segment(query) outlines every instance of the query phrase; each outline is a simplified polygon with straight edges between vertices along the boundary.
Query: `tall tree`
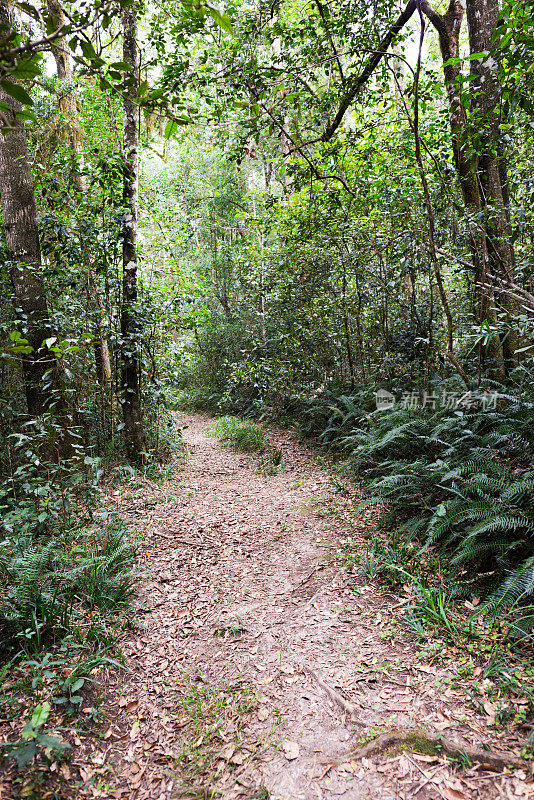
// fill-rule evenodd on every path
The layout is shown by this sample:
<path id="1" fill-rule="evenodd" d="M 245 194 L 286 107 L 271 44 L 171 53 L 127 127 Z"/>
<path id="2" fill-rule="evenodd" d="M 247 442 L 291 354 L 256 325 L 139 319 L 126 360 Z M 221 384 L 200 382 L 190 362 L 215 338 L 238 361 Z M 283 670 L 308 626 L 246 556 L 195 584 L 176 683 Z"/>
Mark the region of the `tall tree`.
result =
<path id="1" fill-rule="evenodd" d="M 392 43 L 414 13 L 419 11 L 422 26 L 424 14 L 438 33 L 443 64 L 444 80 L 447 92 L 454 159 L 466 212 L 473 266 L 478 282 L 486 282 L 487 270 L 511 279 L 513 275 L 513 250 L 509 236 L 506 199 L 508 195 L 506 173 L 502 156 L 498 157 L 499 136 L 497 65 L 490 53 L 498 14 L 498 0 L 468 0 L 467 8 L 472 71 L 475 85 L 472 94 L 472 111 L 482 126 L 479 142 L 473 140 L 473 126 L 469 124 L 461 93 L 460 34 L 465 8 L 462 0 L 450 0 L 445 14 L 439 14 L 427 0 L 409 0 L 394 24 L 390 27 L 358 76 L 350 81 L 332 122 L 327 125 L 322 139 L 329 141 L 341 123 L 348 108 L 366 83 Z M 498 377 L 505 378 L 502 346 L 497 336 L 489 342 L 489 354 Z M 482 291 L 479 312 L 481 321 L 495 321 L 496 317 L 492 292 L 487 290 Z M 485 53 L 484 58 L 474 59 L 475 53 Z M 508 363 L 512 362 L 510 347 L 508 342 Z"/>
<path id="2" fill-rule="evenodd" d="M 477 175 L 484 214 L 485 235 L 488 246 L 488 262 L 492 277 L 513 282 L 515 257 L 510 228 L 509 195 L 507 168 L 501 142 L 499 64 L 496 58 L 495 34 L 499 13 L 498 0 L 468 0 L 466 9 L 471 57 L 472 93 L 471 108 L 473 129 L 476 133 Z M 514 364 L 515 338 L 508 334 L 503 343 L 504 354 L 509 366 Z M 475 54 L 484 54 L 475 59 Z"/>
<path id="3" fill-rule="evenodd" d="M 133 462 L 144 462 L 146 458 L 146 440 L 143 426 L 140 387 L 140 328 L 137 309 L 138 291 L 137 219 L 138 209 L 138 151 L 139 135 L 138 108 L 135 101 L 138 82 L 138 70 L 139 60 L 135 9 L 130 7 L 122 11 L 123 39 L 123 61 L 130 65 L 130 72 L 125 74 L 124 92 L 123 143 L 124 156 L 123 171 L 123 204 L 125 210 L 123 228 L 123 271 L 121 317 L 121 366 L 122 402 L 125 441 L 129 460 Z"/>
<path id="4" fill-rule="evenodd" d="M 10 274 L 16 301 L 16 311 L 24 335 L 33 351 L 23 357 L 23 367 L 28 410 L 31 415 L 39 415 L 62 403 L 58 393 L 58 366 L 56 357 L 46 344 L 55 341 L 55 331 L 49 315 L 46 294 L 41 269 L 42 265 L 33 179 L 28 156 L 27 140 L 24 122 L 17 114 L 23 106 L 0 86 L 0 100 L 9 110 L 2 111 L 0 139 L 0 189 L 6 245 L 11 258 Z M 13 39 L 14 21 L 11 8 L 7 0 L 0 0 L 0 36 L 4 41 Z"/>

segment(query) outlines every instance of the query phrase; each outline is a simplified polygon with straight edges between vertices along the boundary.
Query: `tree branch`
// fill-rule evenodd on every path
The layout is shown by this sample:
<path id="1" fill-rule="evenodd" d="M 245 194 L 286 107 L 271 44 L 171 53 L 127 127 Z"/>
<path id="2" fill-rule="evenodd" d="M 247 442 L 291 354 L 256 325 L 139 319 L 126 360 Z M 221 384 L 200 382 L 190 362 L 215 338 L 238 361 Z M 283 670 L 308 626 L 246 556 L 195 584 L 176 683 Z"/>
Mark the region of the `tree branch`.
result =
<path id="1" fill-rule="evenodd" d="M 345 79 L 340 59 L 334 43 L 333 38 L 328 27 L 325 10 L 320 0 L 315 0 L 325 31 L 326 35 L 328 39 L 334 56 L 334 60 L 336 61 L 342 82 L 344 83 Z"/>
<path id="2" fill-rule="evenodd" d="M 342 100 L 339 108 L 333 120 L 327 127 L 322 136 L 322 141 L 329 141 L 341 123 L 347 110 L 361 89 L 365 84 L 374 71 L 383 56 L 387 51 L 395 38 L 412 16 L 417 6 L 416 0 L 408 0 L 406 7 L 381 41 L 359 76 L 351 82 L 350 89 Z"/>

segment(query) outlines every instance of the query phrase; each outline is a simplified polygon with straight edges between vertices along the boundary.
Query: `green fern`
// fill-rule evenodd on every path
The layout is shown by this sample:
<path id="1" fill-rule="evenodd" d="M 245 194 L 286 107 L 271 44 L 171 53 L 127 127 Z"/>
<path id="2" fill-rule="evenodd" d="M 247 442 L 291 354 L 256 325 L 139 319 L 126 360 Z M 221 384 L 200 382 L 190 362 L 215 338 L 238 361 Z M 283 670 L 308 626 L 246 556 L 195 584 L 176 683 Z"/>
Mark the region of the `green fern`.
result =
<path id="1" fill-rule="evenodd" d="M 522 563 L 514 570 L 508 576 L 480 607 L 479 613 L 483 614 L 489 618 L 494 618 L 507 611 L 524 599 L 531 597 L 534 593 L 534 556 L 531 556 Z"/>
<path id="2" fill-rule="evenodd" d="M 385 522 L 394 526 L 403 537 L 419 541 L 426 552 L 438 544 L 450 550 L 450 567 L 462 566 L 475 576 L 479 575 L 480 590 L 486 593 L 490 610 L 498 600 L 498 607 L 505 609 L 515 602 L 524 602 L 533 591 L 528 565 L 534 556 L 534 472 L 532 468 L 534 445 L 534 405 L 502 394 L 502 407 L 482 412 L 476 410 L 458 411 L 415 412 L 402 409 L 361 415 L 346 400 L 330 403 L 332 410 L 327 429 L 327 439 L 345 453 L 345 467 L 354 471 L 369 485 L 371 496 L 360 508 L 368 504 L 383 505 Z"/>

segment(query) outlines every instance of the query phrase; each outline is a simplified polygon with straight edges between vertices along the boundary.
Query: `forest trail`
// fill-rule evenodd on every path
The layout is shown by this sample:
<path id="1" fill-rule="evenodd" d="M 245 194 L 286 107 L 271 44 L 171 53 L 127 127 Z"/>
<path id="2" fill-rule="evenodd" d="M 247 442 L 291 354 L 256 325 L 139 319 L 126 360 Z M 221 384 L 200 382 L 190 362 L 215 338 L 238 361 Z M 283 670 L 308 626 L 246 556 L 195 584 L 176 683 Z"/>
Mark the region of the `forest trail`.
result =
<path id="1" fill-rule="evenodd" d="M 529 796 L 525 775 L 503 777 L 474 765 L 468 769 L 452 768 L 444 756 L 405 752 L 355 760 L 350 752 L 383 731 L 427 724 L 449 736 L 479 746 L 485 742 L 500 750 L 511 744 L 488 727 L 491 720 L 472 711 L 461 694 L 442 684 L 456 669 L 447 658 L 437 666 L 421 660 L 410 637 L 396 622 L 400 599 L 363 586 L 355 592 L 355 579 L 343 569 L 338 554 L 344 538 L 360 536 L 350 512 L 354 502 L 336 492 L 328 473 L 289 432 L 271 432 L 284 457 L 284 470 L 269 476 L 258 471 L 258 458 L 228 451 L 204 431 L 210 419 L 199 415 L 180 418 L 189 452 L 168 503 L 125 508 L 133 525 L 146 533 L 140 622 L 122 644 L 131 671 L 107 687 L 103 711 L 110 723 L 98 747 L 80 769 L 89 797 L 156 799 L 197 798 L 303 800 L 416 798 L 422 800 Z"/>

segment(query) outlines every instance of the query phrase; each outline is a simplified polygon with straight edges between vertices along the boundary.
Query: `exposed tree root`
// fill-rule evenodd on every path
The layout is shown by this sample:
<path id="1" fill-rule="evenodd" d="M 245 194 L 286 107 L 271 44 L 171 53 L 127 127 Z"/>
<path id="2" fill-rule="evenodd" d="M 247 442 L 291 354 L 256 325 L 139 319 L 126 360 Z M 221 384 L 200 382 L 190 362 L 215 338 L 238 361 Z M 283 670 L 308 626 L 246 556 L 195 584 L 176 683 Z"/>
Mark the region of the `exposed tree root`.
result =
<path id="1" fill-rule="evenodd" d="M 348 701 L 332 687 L 327 684 L 314 670 L 304 665 L 305 670 L 313 679 L 328 695 L 334 702 L 340 706 L 343 711 L 355 721 L 359 721 L 359 713 L 357 708 L 353 704 Z"/>
<path id="2" fill-rule="evenodd" d="M 407 729 L 405 730 L 393 730 L 383 734 L 351 754 L 353 759 L 372 756 L 378 753 L 394 748 L 398 750 L 411 750 L 428 754 L 446 754 L 454 758 L 468 758 L 470 762 L 485 765 L 496 771 L 501 771 L 508 767 L 530 767 L 527 762 L 510 754 L 498 753 L 494 751 L 475 748 L 452 740 L 445 737 L 440 733 L 421 729 Z"/>

